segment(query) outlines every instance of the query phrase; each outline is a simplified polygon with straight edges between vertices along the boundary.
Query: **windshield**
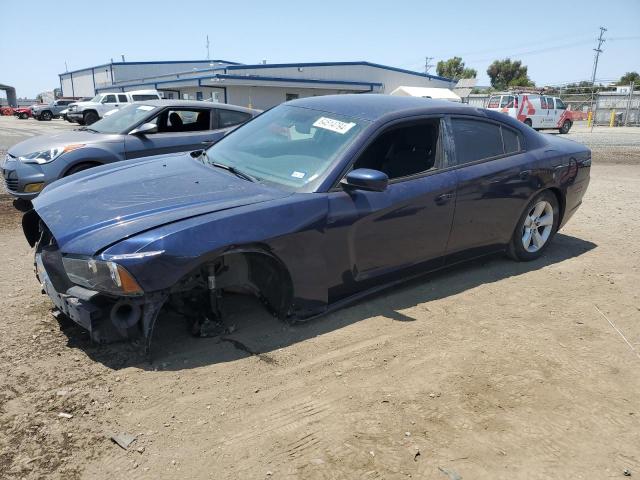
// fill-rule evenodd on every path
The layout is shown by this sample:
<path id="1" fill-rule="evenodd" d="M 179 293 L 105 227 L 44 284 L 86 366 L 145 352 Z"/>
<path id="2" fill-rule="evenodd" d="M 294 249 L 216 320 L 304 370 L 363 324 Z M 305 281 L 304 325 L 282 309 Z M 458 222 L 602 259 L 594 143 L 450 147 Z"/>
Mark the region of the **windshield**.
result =
<path id="1" fill-rule="evenodd" d="M 212 146 L 207 152 L 209 162 L 225 164 L 266 183 L 272 183 L 293 191 L 304 190 L 308 191 L 320 181 L 322 175 L 351 143 L 368 123 L 363 120 L 346 117 L 332 113 L 285 105 L 281 105 L 259 116 Z"/>
<path id="2" fill-rule="evenodd" d="M 90 130 L 94 130 L 99 133 L 112 134 L 121 134 L 126 133 L 135 125 L 150 115 L 150 113 L 158 108 L 153 106 L 141 104 L 130 104 L 105 116 L 100 120 L 91 125 Z"/>
<path id="3" fill-rule="evenodd" d="M 100 103 L 101 100 L 103 96 L 104 95 L 98 94 L 90 100 L 89 101 L 91 102 Z"/>

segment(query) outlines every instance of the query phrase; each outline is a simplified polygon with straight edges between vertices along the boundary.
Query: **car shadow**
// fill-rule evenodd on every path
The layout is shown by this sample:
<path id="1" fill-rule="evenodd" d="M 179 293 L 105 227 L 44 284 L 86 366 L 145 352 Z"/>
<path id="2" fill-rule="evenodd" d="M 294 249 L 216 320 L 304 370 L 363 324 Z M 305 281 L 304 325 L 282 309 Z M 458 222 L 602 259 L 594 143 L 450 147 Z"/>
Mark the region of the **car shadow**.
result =
<path id="1" fill-rule="evenodd" d="M 228 333 L 213 338 L 195 338 L 188 333 L 185 319 L 173 311 L 162 312 L 157 321 L 150 357 L 144 354 L 139 343 L 127 342 L 99 346 L 91 343 L 87 332 L 68 319 L 60 317 L 61 329 L 68 339 L 68 347 L 82 349 L 90 358 L 112 369 L 135 367 L 147 370 L 181 370 L 236 360 L 253 355 L 266 362 L 276 363 L 270 352 L 350 325 L 375 316 L 382 316 L 402 322 L 415 320 L 401 311 L 418 305 L 454 295 L 473 288 L 537 270 L 581 255 L 597 247 L 594 243 L 564 234 L 557 234 L 552 244 L 541 258 L 531 262 L 515 262 L 502 255 L 484 257 L 415 279 L 370 296 L 350 306 L 305 322 L 289 325 L 271 316 L 255 298 L 244 295 L 226 295 L 223 304 L 223 317 Z"/>

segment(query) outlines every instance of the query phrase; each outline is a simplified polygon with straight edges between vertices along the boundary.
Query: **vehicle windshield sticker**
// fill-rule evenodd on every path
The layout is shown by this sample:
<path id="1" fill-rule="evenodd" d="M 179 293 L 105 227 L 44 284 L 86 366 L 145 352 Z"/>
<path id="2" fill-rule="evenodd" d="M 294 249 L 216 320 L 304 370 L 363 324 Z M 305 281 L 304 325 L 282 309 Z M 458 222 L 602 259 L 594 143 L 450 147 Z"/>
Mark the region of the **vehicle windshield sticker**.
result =
<path id="1" fill-rule="evenodd" d="M 154 109 L 154 107 L 146 105 L 142 105 L 137 107 L 137 110 L 150 111 Z"/>
<path id="2" fill-rule="evenodd" d="M 297 178 L 301 179 L 305 177 L 306 173 L 297 171 L 293 171 L 295 172 L 292 172 L 291 177 L 296 178 Z"/>
<path id="3" fill-rule="evenodd" d="M 341 134 L 345 134 L 352 128 L 357 124 L 350 122 L 344 122 L 337 120 L 325 117 L 321 117 L 313 123 L 314 127 L 320 128 L 335 132 Z"/>

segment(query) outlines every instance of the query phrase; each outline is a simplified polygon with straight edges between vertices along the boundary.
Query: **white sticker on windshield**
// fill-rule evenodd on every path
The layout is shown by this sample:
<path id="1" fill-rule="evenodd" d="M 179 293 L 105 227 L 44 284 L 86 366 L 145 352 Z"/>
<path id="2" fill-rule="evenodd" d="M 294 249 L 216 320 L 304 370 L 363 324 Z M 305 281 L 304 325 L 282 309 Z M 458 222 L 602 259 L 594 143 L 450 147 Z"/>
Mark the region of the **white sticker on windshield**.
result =
<path id="1" fill-rule="evenodd" d="M 297 178 L 301 179 L 305 177 L 306 173 L 297 171 L 293 171 L 295 172 L 292 172 L 291 177 L 296 178 Z"/>
<path id="2" fill-rule="evenodd" d="M 141 105 L 137 107 L 137 110 L 150 111 L 154 109 L 154 107 L 146 105 Z"/>
<path id="3" fill-rule="evenodd" d="M 345 134 L 352 128 L 357 124 L 350 122 L 344 122 L 337 120 L 325 117 L 321 117 L 313 123 L 314 127 L 320 128 L 332 131 L 341 134 Z"/>

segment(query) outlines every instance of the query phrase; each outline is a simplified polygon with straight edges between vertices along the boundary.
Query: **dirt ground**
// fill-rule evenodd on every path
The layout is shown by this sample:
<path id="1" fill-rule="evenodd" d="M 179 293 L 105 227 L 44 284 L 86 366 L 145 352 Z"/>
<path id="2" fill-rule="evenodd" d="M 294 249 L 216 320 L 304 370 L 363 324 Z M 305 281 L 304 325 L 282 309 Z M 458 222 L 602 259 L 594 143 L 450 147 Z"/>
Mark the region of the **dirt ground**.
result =
<path id="1" fill-rule="evenodd" d="M 32 254 L 21 233 L 19 216 L 6 194 L 0 194 L 0 419 L 0 478 L 117 479 L 269 479 L 292 478 L 329 479 L 599 479 L 624 477 L 624 469 L 640 477 L 640 223 L 640 130 L 620 134 L 625 141 L 611 141 L 612 132 L 598 130 L 590 136 L 578 129 L 571 137 L 594 147 L 593 179 L 581 208 L 542 258 L 532 263 L 515 263 L 503 257 L 488 258 L 416 281 L 307 324 L 291 327 L 272 319 L 251 301 L 239 296 L 226 303 L 227 322 L 238 329 L 226 338 L 192 339 L 176 318 L 161 316 L 151 364 L 130 344 L 93 347 L 82 329 L 53 315 L 50 301 L 41 292 L 32 271 Z M 109 439 L 112 433 L 132 434 L 137 438 L 125 451 Z"/>

